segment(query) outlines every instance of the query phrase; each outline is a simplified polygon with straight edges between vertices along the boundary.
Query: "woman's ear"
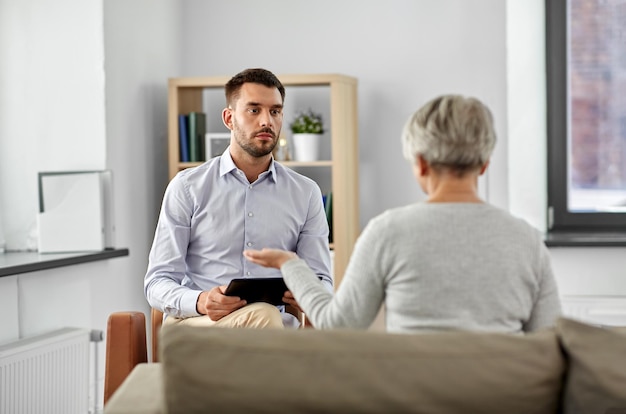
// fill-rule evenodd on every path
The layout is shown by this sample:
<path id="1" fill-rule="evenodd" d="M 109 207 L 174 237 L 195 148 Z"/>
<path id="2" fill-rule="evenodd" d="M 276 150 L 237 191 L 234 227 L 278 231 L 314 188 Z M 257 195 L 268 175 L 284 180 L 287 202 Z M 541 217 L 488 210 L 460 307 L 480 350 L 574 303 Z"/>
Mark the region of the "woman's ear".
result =
<path id="1" fill-rule="evenodd" d="M 233 130 L 232 119 L 232 112 L 233 110 L 229 107 L 223 109 L 222 114 L 222 120 L 224 124 L 229 130 Z"/>
<path id="2" fill-rule="evenodd" d="M 429 165 L 422 155 L 418 154 L 417 156 L 416 154 L 416 170 L 420 176 L 424 176 L 428 174 L 429 170 Z"/>
<path id="3" fill-rule="evenodd" d="M 483 164 L 483 165 L 480 170 L 479 175 L 483 175 L 487 169 L 489 165 L 490 161 L 489 160 Z"/>

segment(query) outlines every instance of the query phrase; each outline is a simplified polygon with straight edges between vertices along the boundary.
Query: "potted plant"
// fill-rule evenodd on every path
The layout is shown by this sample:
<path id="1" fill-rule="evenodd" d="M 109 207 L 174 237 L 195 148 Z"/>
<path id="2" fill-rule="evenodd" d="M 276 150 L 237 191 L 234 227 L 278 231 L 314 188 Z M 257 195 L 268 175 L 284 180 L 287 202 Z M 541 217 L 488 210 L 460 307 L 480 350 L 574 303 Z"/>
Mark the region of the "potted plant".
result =
<path id="1" fill-rule="evenodd" d="M 310 109 L 303 111 L 298 111 L 294 119 L 290 124 L 293 140 L 296 161 L 314 161 L 318 159 L 319 147 L 319 141 L 324 131 L 323 120 L 321 114 L 317 113 Z"/>

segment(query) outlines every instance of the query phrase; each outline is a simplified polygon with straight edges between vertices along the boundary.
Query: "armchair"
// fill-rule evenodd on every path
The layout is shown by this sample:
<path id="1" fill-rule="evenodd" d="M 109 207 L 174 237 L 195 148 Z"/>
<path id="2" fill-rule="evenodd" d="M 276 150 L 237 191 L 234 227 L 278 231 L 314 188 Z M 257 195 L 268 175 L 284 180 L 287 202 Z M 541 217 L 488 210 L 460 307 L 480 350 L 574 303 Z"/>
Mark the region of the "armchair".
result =
<path id="1" fill-rule="evenodd" d="M 123 311 L 113 313 L 108 317 L 106 344 L 106 357 L 104 387 L 104 405 L 130 373 L 137 364 L 148 362 L 146 331 L 146 322 L 144 313 L 137 311 Z M 158 340 L 163 318 L 163 313 L 157 309 L 151 308 L 151 362 L 158 362 Z M 302 327 L 312 327 L 305 315 L 296 308 L 286 305 L 286 311 L 294 315 L 300 322 Z"/>

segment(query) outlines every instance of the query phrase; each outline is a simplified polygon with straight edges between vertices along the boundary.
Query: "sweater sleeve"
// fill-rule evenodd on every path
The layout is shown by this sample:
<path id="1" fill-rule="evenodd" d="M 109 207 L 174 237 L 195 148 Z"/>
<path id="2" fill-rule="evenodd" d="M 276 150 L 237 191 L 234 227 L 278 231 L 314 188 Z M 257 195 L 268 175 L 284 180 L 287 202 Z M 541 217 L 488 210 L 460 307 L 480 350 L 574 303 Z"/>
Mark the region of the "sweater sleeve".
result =
<path id="1" fill-rule="evenodd" d="M 380 241 L 371 222 L 366 227 L 357 241 L 345 273 L 334 295 L 327 290 L 303 260 L 297 259 L 288 261 L 280 268 L 287 285 L 311 322 L 313 326 L 319 329 L 344 328 L 367 329 L 376 317 L 384 298 L 384 284 L 377 263 L 376 244 Z"/>
<path id="2" fill-rule="evenodd" d="M 561 314 L 561 306 L 558 288 L 552 269 L 548 249 L 543 243 L 540 244 L 539 267 L 539 287 L 533 309 L 529 319 L 524 325 L 523 329 L 527 332 L 534 331 L 539 329 L 553 326 L 558 318 Z"/>

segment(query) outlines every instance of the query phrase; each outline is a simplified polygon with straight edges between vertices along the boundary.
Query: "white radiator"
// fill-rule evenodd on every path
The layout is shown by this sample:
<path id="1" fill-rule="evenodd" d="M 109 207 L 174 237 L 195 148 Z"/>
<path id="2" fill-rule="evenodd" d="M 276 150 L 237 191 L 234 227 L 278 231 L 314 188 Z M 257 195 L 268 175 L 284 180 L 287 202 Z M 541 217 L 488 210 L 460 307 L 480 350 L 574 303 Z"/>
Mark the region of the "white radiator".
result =
<path id="1" fill-rule="evenodd" d="M 563 296 L 562 300 L 563 314 L 568 317 L 592 324 L 611 326 L 626 326 L 626 297 L 620 296 Z"/>
<path id="2" fill-rule="evenodd" d="M 64 328 L 46 334 L 18 341 L 0 346 L 0 414 L 88 414 L 89 394 L 90 330 L 75 328 Z"/>

